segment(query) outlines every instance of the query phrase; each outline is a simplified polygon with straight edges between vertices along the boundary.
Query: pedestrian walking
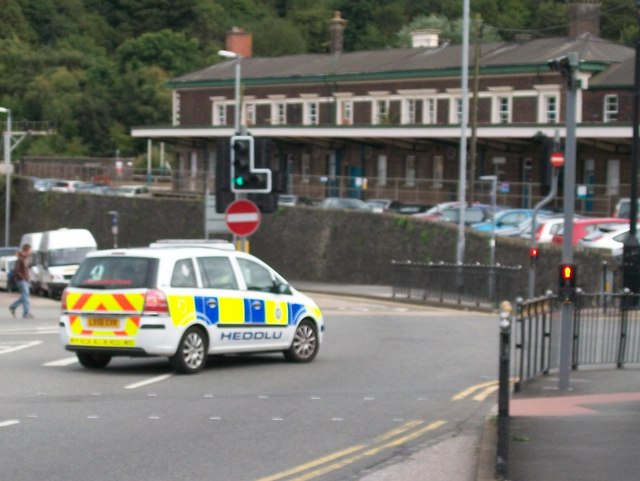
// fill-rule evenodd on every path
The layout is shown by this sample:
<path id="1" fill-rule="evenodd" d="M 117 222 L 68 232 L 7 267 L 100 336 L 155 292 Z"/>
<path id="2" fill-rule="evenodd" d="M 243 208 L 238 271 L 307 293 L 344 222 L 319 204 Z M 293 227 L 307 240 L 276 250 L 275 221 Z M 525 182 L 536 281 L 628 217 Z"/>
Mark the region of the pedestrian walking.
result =
<path id="1" fill-rule="evenodd" d="M 20 297 L 9 306 L 9 310 L 14 318 L 18 305 L 22 305 L 23 309 L 23 318 L 31 318 L 33 317 L 30 312 L 30 303 L 29 299 L 30 289 L 30 281 L 29 258 L 31 254 L 31 246 L 25 243 L 17 254 L 18 259 L 17 260 L 14 269 L 14 278 L 20 294 Z"/>

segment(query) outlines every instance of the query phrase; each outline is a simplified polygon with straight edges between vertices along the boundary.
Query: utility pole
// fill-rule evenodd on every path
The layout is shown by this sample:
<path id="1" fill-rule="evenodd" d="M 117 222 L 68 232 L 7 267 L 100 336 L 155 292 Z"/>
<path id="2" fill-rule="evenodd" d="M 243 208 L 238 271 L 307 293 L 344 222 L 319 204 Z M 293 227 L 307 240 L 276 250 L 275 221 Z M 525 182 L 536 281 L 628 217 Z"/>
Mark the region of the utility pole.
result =
<path id="1" fill-rule="evenodd" d="M 469 155 L 469 205 L 475 201 L 475 183 L 477 160 L 477 138 L 478 116 L 479 90 L 480 68 L 481 44 L 483 32 L 483 22 L 481 16 L 477 14 L 474 21 L 475 31 L 474 71 L 473 82 L 473 93 L 471 111 L 471 139 Z"/>
<path id="2" fill-rule="evenodd" d="M 564 185 L 564 217 L 562 259 L 562 265 L 570 265 L 573 261 L 573 223 L 575 207 L 576 147 L 576 103 L 577 91 L 580 87 L 576 75 L 579 65 L 579 60 L 577 52 L 569 52 L 566 56 L 548 61 L 548 65 L 553 70 L 559 71 L 567 82 L 566 109 L 566 131 Z M 561 295 L 561 324 L 559 386 L 559 390 L 568 390 L 571 367 L 572 335 L 572 321 L 574 309 L 575 291 L 569 295 Z M 575 278 L 575 274 L 571 269 L 571 275 Z"/>

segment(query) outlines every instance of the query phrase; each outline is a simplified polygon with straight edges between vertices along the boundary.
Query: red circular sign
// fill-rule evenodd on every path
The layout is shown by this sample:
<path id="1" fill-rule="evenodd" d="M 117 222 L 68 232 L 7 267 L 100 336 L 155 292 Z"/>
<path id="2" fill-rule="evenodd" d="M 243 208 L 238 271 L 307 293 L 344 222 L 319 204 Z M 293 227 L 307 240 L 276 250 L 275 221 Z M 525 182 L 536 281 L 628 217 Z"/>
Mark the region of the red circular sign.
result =
<path id="1" fill-rule="evenodd" d="M 564 155 L 562 152 L 553 152 L 551 155 L 551 164 L 555 167 L 562 167 L 564 163 L 565 160 Z"/>
<path id="2" fill-rule="evenodd" d="M 225 221 L 228 228 L 232 233 L 238 236 L 245 237 L 249 236 L 256 232 L 261 222 L 261 213 L 256 204 L 251 201 L 245 199 L 241 199 L 233 202 L 228 206 L 225 212 Z"/>

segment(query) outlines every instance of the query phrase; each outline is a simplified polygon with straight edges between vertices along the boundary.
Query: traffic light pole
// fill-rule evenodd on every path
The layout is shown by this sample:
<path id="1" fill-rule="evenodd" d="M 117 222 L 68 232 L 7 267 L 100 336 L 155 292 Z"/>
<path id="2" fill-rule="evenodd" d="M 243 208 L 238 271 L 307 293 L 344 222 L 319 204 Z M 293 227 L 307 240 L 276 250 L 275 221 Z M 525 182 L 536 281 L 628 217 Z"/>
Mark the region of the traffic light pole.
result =
<path id="1" fill-rule="evenodd" d="M 623 242 L 623 287 L 628 288 L 632 292 L 637 294 L 640 290 L 640 245 L 637 236 L 638 198 L 638 183 L 639 131 L 640 116 L 639 111 L 640 87 L 640 35 L 636 37 L 635 44 L 634 81 L 632 112 L 632 127 L 633 131 L 631 157 L 630 203 L 629 231 Z M 636 0 L 636 8 L 640 7 L 640 1 Z"/>
<path id="2" fill-rule="evenodd" d="M 564 180 L 564 216 L 563 237 L 562 260 L 563 264 L 569 264 L 573 262 L 573 225 L 575 205 L 576 125 L 576 101 L 578 85 L 576 74 L 579 64 L 578 53 L 571 52 L 566 55 L 565 65 L 561 72 L 567 77 L 566 124 L 565 163 Z M 572 335 L 572 321 L 574 308 L 573 299 L 563 299 L 561 306 L 561 331 L 559 377 L 559 390 L 569 390 L 569 384 L 571 365 Z"/>

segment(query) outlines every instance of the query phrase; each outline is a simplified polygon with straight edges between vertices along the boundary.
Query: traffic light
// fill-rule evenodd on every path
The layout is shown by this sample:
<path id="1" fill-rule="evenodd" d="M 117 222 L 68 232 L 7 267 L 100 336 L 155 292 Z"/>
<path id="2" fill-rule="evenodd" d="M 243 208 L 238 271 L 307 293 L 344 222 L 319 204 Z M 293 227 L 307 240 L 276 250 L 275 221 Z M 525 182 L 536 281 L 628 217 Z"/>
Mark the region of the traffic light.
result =
<path id="1" fill-rule="evenodd" d="M 215 186 L 216 210 L 217 213 L 225 213 L 227 206 L 235 200 L 235 195 L 231 190 L 231 178 L 230 155 L 230 142 L 228 138 L 226 139 L 221 139 L 216 142 Z"/>
<path id="2" fill-rule="evenodd" d="M 572 301 L 575 297 L 577 285 L 576 280 L 576 266 L 573 264 L 561 264 L 559 271 L 559 297 L 565 301 Z"/>
<path id="3" fill-rule="evenodd" d="M 271 169 L 255 169 L 255 149 L 253 136 L 248 135 L 240 135 L 231 137 L 231 191 L 235 193 L 267 193 L 271 191 Z"/>
<path id="4" fill-rule="evenodd" d="M 535 265 L 538 260 L 539 254 L 539 249 L 536 247 L 531 247 L 529 250 L 529 255 L 531 263 L 531 265 Z"/>

